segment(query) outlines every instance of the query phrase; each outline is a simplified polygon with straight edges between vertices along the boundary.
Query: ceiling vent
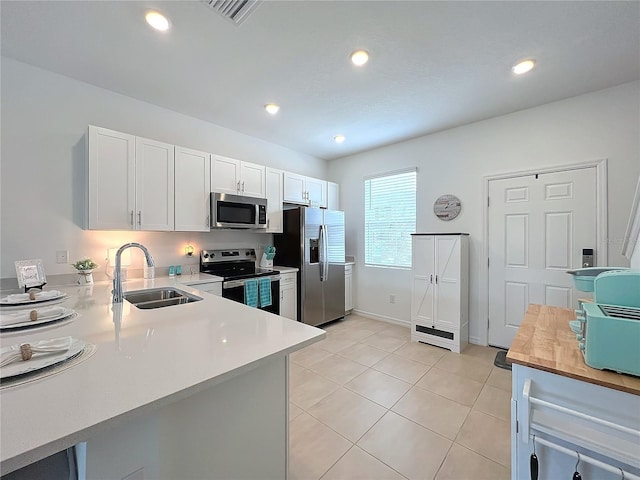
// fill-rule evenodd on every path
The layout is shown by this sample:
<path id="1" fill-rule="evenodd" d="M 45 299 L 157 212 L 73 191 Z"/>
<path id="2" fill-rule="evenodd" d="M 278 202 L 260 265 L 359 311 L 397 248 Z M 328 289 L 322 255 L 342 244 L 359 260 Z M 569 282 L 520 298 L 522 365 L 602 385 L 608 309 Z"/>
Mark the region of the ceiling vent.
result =
<path id="1" fill-rule="evenodd" d="M 224 18 L 237 25 L 241 24 L 262 2 L 264 0 L 201 0 L 205 3 L 212 9 Z"/>

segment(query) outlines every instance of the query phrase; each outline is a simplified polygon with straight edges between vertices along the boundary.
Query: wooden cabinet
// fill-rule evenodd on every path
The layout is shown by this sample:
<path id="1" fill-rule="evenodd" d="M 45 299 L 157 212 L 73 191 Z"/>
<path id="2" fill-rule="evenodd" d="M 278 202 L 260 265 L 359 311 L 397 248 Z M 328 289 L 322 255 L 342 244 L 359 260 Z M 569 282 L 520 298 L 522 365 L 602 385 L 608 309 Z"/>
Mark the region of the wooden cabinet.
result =
<path id="1" fill-rule="evenodd" d="M 352 265 L 348 263 L 345 267 L 345 314 L 350 313 L 353 309 L 352 286 Z"/>
<path id="2" fill-rule="evenodd" d="M 411 336 L 412 340 L 433 344 L 459 352 L 468 344 L 468 234 L 413 234 L 412 239 L 413 244 L 412 265 L 412 296 L 411 313 L 412 329 Z"/>
<path id="3" fill-rule="evenodd" d="M 176 146 L 175 151 L 175 231 L 197 231 L 210 232 L 210 227 L 209 217 L 210 213 L 210 154 Z"/>
<path id="4" fill-rule="evenodd" d="M 327 209 L 332 210 L 340 210 L 339 206 L 339 185 L 333 182 L 327 182 Z"/>
<path id="5" fill-rule="evenodd" d="M 89 126 L 88 163 L 88 228 L 99 230 L 143 230 L 170 231 L 174 229 L 174 146 L 169 144 L 130 135 L 98 127 Z"/>
<path id="6" fill-rule="evenodd" d="M 292 272 L 290 273 L 285 273 L 280 275 L 280 315 L 287 318 L 297 321 L 297 272 Z"/>
<path id="7" fill-rule="evenodd" d="M 293 203 L 325 208 L 327 207 L 327 182 L 325 181 L 289 172 L 284 172 L 284 202 Z"/>
<path id="8" fill-rule="evenodd" d="M 267 233 L 283 233 L 283 171 L 271 168 L 266 168 L 266 187 L 267 209 Z"/>
<path id="9" fill-rule="evenodd" d="M 261 198 L 266 198 L 265 172 L 264 166 L 238 160 L 218 155 L 211 155 L 211 191 L 218 193 L 224 193 Z"/>

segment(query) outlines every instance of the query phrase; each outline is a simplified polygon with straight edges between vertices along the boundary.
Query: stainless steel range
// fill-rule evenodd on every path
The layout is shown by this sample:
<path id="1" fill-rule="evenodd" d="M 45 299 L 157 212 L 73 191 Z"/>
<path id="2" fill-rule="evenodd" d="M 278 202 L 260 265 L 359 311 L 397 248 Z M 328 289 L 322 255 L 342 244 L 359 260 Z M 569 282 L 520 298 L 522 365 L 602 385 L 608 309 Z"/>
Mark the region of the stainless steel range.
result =
<path id="1" fill-rule="evenodd" d="M 235 250 L 201 250 L 200 255 L 200 272 L 219 276 L 224 278 L 222 285 L 222 296 L 240 303 L 245 303 L 245 280 L 255 279 L 268 276 L 270 280 L 271 292 L 271 305 L 265 307 L 259 306 L 257 307 L 275 314 L 280 314 L 280 276 L 279 271 L 263 269 L 256 266 L 256 254 L 254 249 L 239 249 Z"/>

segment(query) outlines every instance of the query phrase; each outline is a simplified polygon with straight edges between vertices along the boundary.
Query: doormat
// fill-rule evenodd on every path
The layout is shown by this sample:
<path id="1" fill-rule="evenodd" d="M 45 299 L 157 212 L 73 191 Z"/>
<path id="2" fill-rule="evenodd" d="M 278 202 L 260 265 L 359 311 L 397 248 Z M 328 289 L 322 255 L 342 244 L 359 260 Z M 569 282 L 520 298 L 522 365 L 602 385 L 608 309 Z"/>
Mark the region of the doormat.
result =
<path id="1" fill-rule="evenodd" d="M 512 362 L 506 359 L 506 356 L 508 351 L 506 350 L 502 350 L 498 351 L 494 360 L 494 365 L 497 367 L 509 370 L 512 370 Z"/>

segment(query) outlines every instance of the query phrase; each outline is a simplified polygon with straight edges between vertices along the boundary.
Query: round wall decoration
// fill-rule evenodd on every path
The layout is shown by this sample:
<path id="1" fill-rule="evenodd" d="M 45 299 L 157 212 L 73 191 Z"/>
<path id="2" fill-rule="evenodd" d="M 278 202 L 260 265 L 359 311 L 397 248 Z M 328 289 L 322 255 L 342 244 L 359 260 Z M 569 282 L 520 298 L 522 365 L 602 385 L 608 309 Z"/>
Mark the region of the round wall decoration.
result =
<path id="1" fill-rule="evenodd" d="M 461 210 L 461 202 L 459 198 L 453 195 L 449 194 L 441 196 L 435 201 L 434 206 L 434 212 L 437 217 L 442 220 L 447 221 L 452 220 L 457 217 Z"/>

